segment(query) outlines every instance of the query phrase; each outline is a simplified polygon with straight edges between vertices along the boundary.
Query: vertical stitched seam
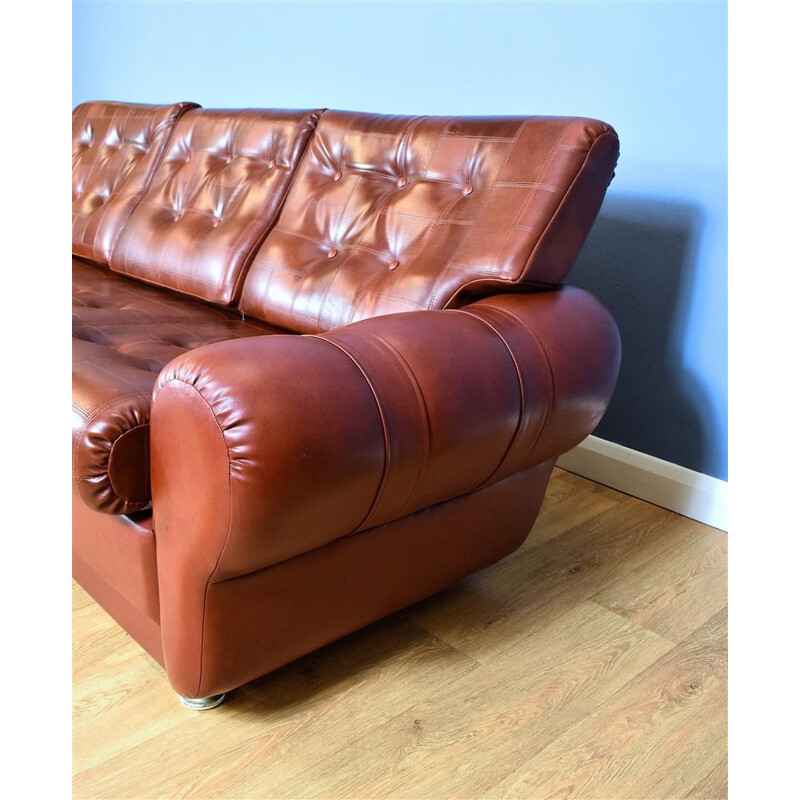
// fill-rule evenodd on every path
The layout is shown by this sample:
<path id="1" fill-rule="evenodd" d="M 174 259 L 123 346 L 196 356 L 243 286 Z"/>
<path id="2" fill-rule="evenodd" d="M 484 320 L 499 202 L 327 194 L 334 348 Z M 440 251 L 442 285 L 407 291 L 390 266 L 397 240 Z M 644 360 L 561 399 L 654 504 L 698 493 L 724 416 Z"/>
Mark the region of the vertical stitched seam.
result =
<path id="1" fill-rule="evenodd" d="M 351 534 L 359 531 L 376 509 L 387 485 L 391 462 L 391 451 L 387 420 L 375 387 L 365 370 L 354 356 L 342 346 L 335 342 L 322 336 L 314 335 L 316 339 L 325 342 L 334 347 L 347 357 L 356 367 L 364 378 L 373 396 L 381 421 L 383 431 L 385 452 L 384 461 L 384 469 L 378 489 L 374 498 L 366 514 Z"/>
<path id="2" fill-rule="evenodd" d="M 425 434 L 424 442 L 423 457 L 418 467 L 416 475 L 405 501 L 398 511 L 398 519 L 402 516 L 412 499 L 429 457 L 431 442 L 431 429 L 429 412 L 420 385 L 407 361 L 402 356 L 388 341 L 378 334 L 374 334 L 375 338 L 393 355 L 407 376 L 414 392 L 418 405 Z"/>
<path id="3" fill-rule="evenodd" d="M 503 468 L 516 442 L 525 422 L 526 410 L 526 397 L 521 369 L 510 345 L 497 328 L 488 321 L 472 312 L 461 309 L 462 312 L 478 320 L 492 331 L 500 340 L 507 349 L 515 368 L 518 382 L 520 408 L 517 425 L 506 450 L 496 468 L 476 489 L 480 489 L 490 484 L 492 480 Z"/>
<path id="4" fill-rule="evenodd" d="M 547 373 L 549 388 L 548 406 L 539 430 L 528 449 L 522 462 L 524 464 L 534 451 L 548 425 L 555 403 L 555 383 L 552 365 L 544 345 L 536 331 L 532 328 L 520 317 L 514 313 L 502 308 L 493 307 L 499 312 L 514 320 L 524 328 L 531 336 L 537 345 L 547 368 Z"/>
<path id="5" fill-rule="evenodd" d="M 249 271 L 255 260 L 258 252 L 268 236 L 276 225 L 286 201 L 294 174 L 296 173 L 299 161 L 305 151 L 305 146 L 295 160 L 295 153 L 306 131 L 302 124 L 296 128 L 295 135 L 288 153 L 289 168 L 283 184 L 282 194 L 275 208 L 272 220 L 268 224 L 263 232 L 255 241 L 243 261 L 241 270 L 234 286 L 232 299 L 238 299 Z M 261 209 L 266 209 L 280 182 L 277 178 Z M 276 152 L 276 165 L 275 169 L 278 169 Z"/>
<path id="6" fill-rule="evenodd" d="M 159 136 L 158 128 L 172 124 L 171 130 L 165 135 L 160 154 L 156 155 L 144 179 L 141 191 L 124 223 L 120 226 L 114 241 L 110 243 L 109 253 L 107 255 L 107 259 L 110 265 L 112 255 L 117 243 L 121 237 L 124 230 L 136 209 L 150 189 L 156 173 L 167 152 L 178 125 L 179 120 L 190 107 L 186 108 L 180 105 L 168 116 L 168 118 L 157 125 L 153 136 L 153 144 Z"/>

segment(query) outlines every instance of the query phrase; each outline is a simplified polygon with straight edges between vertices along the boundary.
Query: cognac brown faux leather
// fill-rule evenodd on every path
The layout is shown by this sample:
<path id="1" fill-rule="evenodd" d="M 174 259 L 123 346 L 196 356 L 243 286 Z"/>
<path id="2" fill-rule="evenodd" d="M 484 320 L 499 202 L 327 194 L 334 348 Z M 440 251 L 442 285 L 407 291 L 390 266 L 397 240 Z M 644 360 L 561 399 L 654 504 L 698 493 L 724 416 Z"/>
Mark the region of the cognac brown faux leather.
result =
<path id="1" fill-rule="evenodd" d="M 90 508 L 116 514 L 128 514 L 150 506 L 149 420 L 152 390 L 161 369 L 175 356 L 204 344 L 269 333 L 271 328 L 255 320 L 243 321 L 240 316 L 155 290 L 73 259 L 73 490 Z"/>
<path id="2" fill-rule="evenodd" d="M 246 281 L 241 306 L 244 312 L 284 327 L 314 333 L 382 314 L 457 306 L 472 298 L 520 287 L 533 288 L 560 283 L 571 267 L 596 216 L 618 157 L 618 139 L 608 125 L 589 119 L 534 117 L 459 118 L 395 117 L 329 111 L 322 118 L 288 194 L 280 221 L 259 251 Z"/>
<path id="3" fill-rule="evenodd" d="M 152 106 L 117 103 L 85 103 L 73 110 L 72 131 L 72 218 L 73 254 L 86 257 L 107 264 L 114 244 L 130 215 L 147 189 L 178 119 L 196 104 L 180 103 L 168 106 Z"/>
<path id="4" fill-rule="evenodd" d="M 559 286 L 589 233 L 617 161 L 617 135 L 603 122 L 578 118 L 385 117 L 336 111 L 189 111 L 185 103 L 172 106 L 172 135 L 152 161 L 134 202 L 131 188 L 107 254 L 73 245 L 73 544 L 75 577 L 166 669 L 173 687 L 186 698 L 225 692 L 382 616 L 428 596 L 511 552 L 523 541 L 535 520 L 555 459 L 593 431 L 609 403 L 618 373 L 621 342 L 608 312 L 585 291 Z M 114 108 L 120 104 L 93 104 L 75 109 L 77 118 Z"/>
<path id="5" fill-rule="evenodd" d="M 150 188 L 122 232 L 111 259 L 111 268 L 121 273 L 223 305 L 236 301 L 245 269 L 255 249 L 272 226 L 285 195 L 288 184 L 318 119 L 318 111 L 194 110 L 185 114 L 176 125 L 166 153 L 157 167 Z"/>

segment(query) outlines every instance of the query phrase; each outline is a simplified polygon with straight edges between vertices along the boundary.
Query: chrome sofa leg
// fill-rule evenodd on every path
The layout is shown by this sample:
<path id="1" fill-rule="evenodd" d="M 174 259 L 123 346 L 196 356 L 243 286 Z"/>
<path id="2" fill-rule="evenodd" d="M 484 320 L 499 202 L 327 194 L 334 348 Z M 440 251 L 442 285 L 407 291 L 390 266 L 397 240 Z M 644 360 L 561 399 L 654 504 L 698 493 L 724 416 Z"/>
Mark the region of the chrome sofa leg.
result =
<path id="1" fill-rule="evenodd" d="M 200 711 L 212 709 L 220 705 L 226 699 L 226 693 L 200 698 L 187 698 L 179 695 L 181 704 L 190 709 Z"/>

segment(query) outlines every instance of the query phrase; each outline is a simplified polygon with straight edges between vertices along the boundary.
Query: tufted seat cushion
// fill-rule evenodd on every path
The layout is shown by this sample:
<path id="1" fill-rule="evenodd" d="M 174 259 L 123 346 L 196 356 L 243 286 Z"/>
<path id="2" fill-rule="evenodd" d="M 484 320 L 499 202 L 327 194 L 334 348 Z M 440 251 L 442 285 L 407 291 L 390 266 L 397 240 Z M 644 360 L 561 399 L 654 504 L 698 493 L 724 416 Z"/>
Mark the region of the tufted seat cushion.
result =
<path id="1" fill-rule="evenodd" d="M 127 220 L 147 188 L 179 116 L 196 105 L 191 103 L 178 103 L 167 106 L 138 105 L 125 103 L 93 102 L 79 105 L 72 113 L 72 253 L 107 264 L 114 244 Z"/>
<path id="2" fill-rule="evenodd" d="M 170 292 L 140 285 L 99 268 L 79 262 L 74 265 L 75 318 L 73 326 L 73 490 L 89 507 L 112 514 L 127 514 L 146 508 L 150 502 L 149 431 L 151 392 L 162 367 L 180 354 L 212 342 L 269 334 L 275 330 L 257 321 L 243 321 L 238 315 L 198 303 Z"/>
<path id="3" fill-rule="evenodd" d="M 274 222 L 299 159 L 315 127 L 319 112 L 307 111 L 197 109 L 183 115 L 155 174 L 149 190 L 137 207 L 116 243 L 110 264 L 115 271 L 225 306 L 237 301 L 243 276 L 254 252 Z"/>
<path id="4" fill-rule="evenodd" d="M 482 296 L 515 287 L 532 289 L 559 285 L 573 263 L 598 212 L 618 157 L 618 138 L 611 127 L 594 119 L 545 117 L 405 117 L 329 111 L 322 117 L 290 188 L 281 217 L 254 258 L 243 289 L 241 308 L 247 313 L 275 324 L 309 333 L 324 331 L 362 319 L 397 312 L 454 307 Z"/>

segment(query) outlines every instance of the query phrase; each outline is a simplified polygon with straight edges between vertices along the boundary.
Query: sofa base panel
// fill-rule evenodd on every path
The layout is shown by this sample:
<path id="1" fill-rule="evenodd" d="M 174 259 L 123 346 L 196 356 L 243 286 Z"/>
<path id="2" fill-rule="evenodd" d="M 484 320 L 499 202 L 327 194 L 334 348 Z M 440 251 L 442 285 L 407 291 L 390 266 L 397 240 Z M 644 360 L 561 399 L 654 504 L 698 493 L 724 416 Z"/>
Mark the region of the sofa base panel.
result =
<path id="1" fill-rule="evenodd" d="M 133 606 L 156 623 L 160 622 L 159 598 L 156 561 L 156 547 L 152 515 L 142 512 L 134 519 L 126 516 L 105 514 L 88 507 L 80 498 L 73 496 L 72 523 L 72 552 L 128 601 Z"/>
<path id="2" fill-rule="evenodd" d="M 251 574 L 208 585 L 202 653 L 170 652 L 162 646 L 162 629 L 158 622 L 109 583 L 120 560 L 99 559 L 104 576 L 82 556 L 80 545 L 109 531 L 74 530 L 73 577 L 104 610 L 165 669 L 180 698 L 190 701 L 221 695 L 356 630 L 434 594 L 513 552 L 527 537 L 541 505 L 554 462 L 547 462 L 469 495 L 433 507 L 400 520 L 346 538 Z M 155 553 L 150 554 L 148 538 L 123 518 L 108 517 L 87 509 L 92 519 L 117 520 L 120 533 L 116 545 L 129 560 L 130 573 L 139 578 L 127 589 L 147 587 L 142 605 L 153 610 L 148 575 L 155 570 Z M 202 668 L 200 685 L 189 686 L 181 670 L 187 669 L 197 675 L 197 664 L 190 659 L 198 658 Z M 112 543 L 97 538 L 108 548 Z"/>
<path id="3" fill-rule="evenodd" d="M 73 497 L 72 534 L 73 577 L 101 607 L 105 610 L 157 661 L 163 666 L 164 662 L 159 614 L 159 601 L 157 580 L 155 539 L 151 515 L 141 513 L 137 519 L 100 513 L 86 506 L 80 498 Z"/>
<path id="4" fill-rule="evenodd" d="M 146 651 L 163 667 L 164 659 L 160 625 L 135 606 L 112 586 L 81 558 L 73 553 L 73 577 L 82 588 Z"/>
<path id="5" fill-rule="evenodd" d="M 346 538 L 259 571 L 208 585 L 204 614 L 201 652 L 187 652 L 182 648 L 170 649 L 168 623 L 163 627 L 168 678 L 179 694 L 188 697 L 203 697 L 227 692 L 345 635 L 434 594 L 511 553 L 524 541 L 536 519 L 553 466 L 552 460 L 466 496 L 433 507 L 400 520 Z"/>

